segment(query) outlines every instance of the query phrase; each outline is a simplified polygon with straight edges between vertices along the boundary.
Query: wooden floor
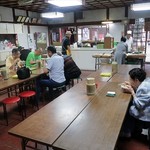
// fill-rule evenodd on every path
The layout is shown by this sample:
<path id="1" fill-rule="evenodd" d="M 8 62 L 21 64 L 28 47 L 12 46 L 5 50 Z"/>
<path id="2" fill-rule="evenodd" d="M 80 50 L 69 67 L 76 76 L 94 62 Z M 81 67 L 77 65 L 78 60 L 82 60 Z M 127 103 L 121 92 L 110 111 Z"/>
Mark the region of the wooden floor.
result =
<path id="1" fill-rule="evenodd" d="M 0 110 L 0 150 L 21 150 L 21 144 L 20 139 L 8 134 L 7 132 L 8 130 L 22 121 L 21 117 L 18 113 L 16 109 L 16 106 L 9 106 L 8 110 L 9 112 L 9 125 L 7 126 L 5 125 L 5 121 L 3 118 L 3 110 L 1 105 Z M 118 150 L 148 150 L 148 144 L 146 138 L 146 137 L 142 136 L 144 137 L 138 137 L 127 139 L 123 139 L 119 138 L 117 143 L 116 148 Z M 29 116 L 35 112 L 36 112 L 36 109 L 33 109 L 29 102 L 27 110 L 27 116 Z M 84 79 L 92 72 L 90 71 L 82 71 L 82 73 L 81 77 Z M 150 65 L 146 65 L 145 70 L 146 68 L 146 71 L 149 75 L 150 77 Z M 40 109 L 48 103 L 48 101 L 43 101 L 45 102 L 40 102 Z M 46 150 L 46 147 L 38 144 L 38 148 L 41 150 Z M 0 100 L 2 100 L 2 96 L 1 95 Z M 30 143 L 30 145 L 33 145 L 33 143 Z M 27 150 L 29 150 L 28 147 Z"/>

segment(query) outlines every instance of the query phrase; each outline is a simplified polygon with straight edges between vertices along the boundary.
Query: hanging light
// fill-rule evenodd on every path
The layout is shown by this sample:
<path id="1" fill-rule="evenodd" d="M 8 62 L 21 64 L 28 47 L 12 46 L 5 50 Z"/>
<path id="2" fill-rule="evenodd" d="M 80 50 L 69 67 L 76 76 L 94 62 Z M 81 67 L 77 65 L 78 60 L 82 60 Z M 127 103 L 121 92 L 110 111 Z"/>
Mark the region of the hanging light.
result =
<path id="1" fill-rule="evenodd" d="M 64 17 L 64 14 L 60 12 L 49 12 L 47 13 L 43 13 L 42 12 L 41 17 L 46 18 L 60 18 Z"/>
<path id="2" fill-rule="evenodd" d="M 55 5 L 59 7 L 63 7 L 74 6 L 78 6 L 83 4 L 82 0 L 48 0 L 48 3 Z"/>
<path id="3" fill-rule="evenodd" d="M 112 24 L 113 22 L 114 21 L 105 20 L 107 21 L 102 21 L 102 24 Z"/>
<path id="4" fill-rule="evenodd" d="M 150 10 L 150 3 L 140 3 L 136 4 L 132 4 L 131 6 L 131 10 L 135 11 L 139 11 Z"/>

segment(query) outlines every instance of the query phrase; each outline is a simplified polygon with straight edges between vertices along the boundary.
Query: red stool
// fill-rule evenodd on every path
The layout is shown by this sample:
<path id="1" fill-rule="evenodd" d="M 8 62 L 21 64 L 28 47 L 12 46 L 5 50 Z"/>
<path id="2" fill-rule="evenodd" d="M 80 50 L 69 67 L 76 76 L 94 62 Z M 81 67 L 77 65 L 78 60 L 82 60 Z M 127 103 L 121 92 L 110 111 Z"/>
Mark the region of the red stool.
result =
<path id="1" fill-rule="evenodd" d="M 26 112 L 25 99 L 30 99 L 31 97 L 35 97 L 36 93 L 35 91 L 24 91 L 19 94 L 19 95 L 21 98 L 23 105 L 24 111 L 24 115 L 26 118 Z M 37 107 L 38 110 L 39 108 L 37 99 L 35 102 Z"/>
<path id="2" fill-rule="evenodd" d="M 15 97 L 10 97 L 6 98 L 2 101 L 4 113 L 4 118 L 6 119 L 6 123 L 8 127 L 8 119 L 6 105 L 8 104 L 12 104 L 17 103 L 18 105 L 18 109 L 19 107 L 19 105 L 20 97 L 14 96 Z M 23 113 L 22 116 L 23 118 Z"/>

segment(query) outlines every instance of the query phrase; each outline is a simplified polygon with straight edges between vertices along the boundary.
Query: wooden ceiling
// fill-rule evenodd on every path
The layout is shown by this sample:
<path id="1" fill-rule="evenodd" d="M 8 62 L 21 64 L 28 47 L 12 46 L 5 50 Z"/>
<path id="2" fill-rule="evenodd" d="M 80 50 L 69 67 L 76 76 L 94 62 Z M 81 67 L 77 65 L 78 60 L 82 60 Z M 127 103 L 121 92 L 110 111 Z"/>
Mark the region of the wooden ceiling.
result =
<path id="1" fill-rule="evenodd" d="M 150 0 L 85 0 L 85 4 L 82 6 L 74 7 L 64 8 L 60 8 L 55 6 L 48 3 L 47 4 L 47 0 L 33 0 L 32 4 L 24 5 L 23 6 L 18 4 L 18 0 L 0 0 L 0 6 L 3 6 L 13 8 L 25 10 L 29 11 L 33 11 L 41 13 L 42 12 L 56 11 L 65 12 L 79 11 L 88 10 L 102 9 L 111 8 L 122 7 L 129 6 L 134 3 L 137 2 L 137 3 L 144 2 L 150 2 Z M 65 0 L 61 0 L 64 1 L 65 3 Z M 23 1 L 28 1 L 26 0 L 25 0 Z"/>

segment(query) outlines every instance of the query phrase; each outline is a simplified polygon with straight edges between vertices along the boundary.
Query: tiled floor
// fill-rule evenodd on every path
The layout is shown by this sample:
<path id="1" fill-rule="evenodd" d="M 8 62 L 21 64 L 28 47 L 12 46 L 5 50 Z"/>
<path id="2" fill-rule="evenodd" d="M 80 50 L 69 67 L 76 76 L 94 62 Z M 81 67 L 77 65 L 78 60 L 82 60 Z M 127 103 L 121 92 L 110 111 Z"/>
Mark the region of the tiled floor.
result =
<path id="1" fill-rule="evenodd" d="M 3 113 L 2 105 L 0 108 L 0 150 L 21 150 L 21 142 L 19 138 L 13 136 L 8 134 L 8 130 L 22 121 L 21 117 L 18 113 L 16 107 L 13 106 L 9 107 L 9 124 L 7 127 L 5 124 L 5 120 L 3 120 L 3 116 L 2 111 Z M 148 144 L 146 139 L 142 137 L 139 139 L 134 138 L 128 139 L 119 139 L 117 143 L 116 149 L 119 150 L 148 150 Z M 29 116 L 35 112 L 36 110 L 37 109 L 33 109 L 31 105 L 28 104 L 27 115 L 28 116 Z M 88 71 L 82 71 L 82 77 L 83 79 L 92 72 Z M 38 149 L 42 150 L 46 150 L 46 147 L 38 144 Z M 148 66 L 147 64 L 146 69 L 149 75 L 150 73 L 150 65 Z M 40 108 L 47 104 L 49 102 L 42 103 L 44 102 L 40 102 Z M 33 143 L 30 143 L 30 145 L 33 145 Z M 26 149 L 29 150 L 29 148 Z M 1 96 L 0 99 L 2 98 Z"/>

